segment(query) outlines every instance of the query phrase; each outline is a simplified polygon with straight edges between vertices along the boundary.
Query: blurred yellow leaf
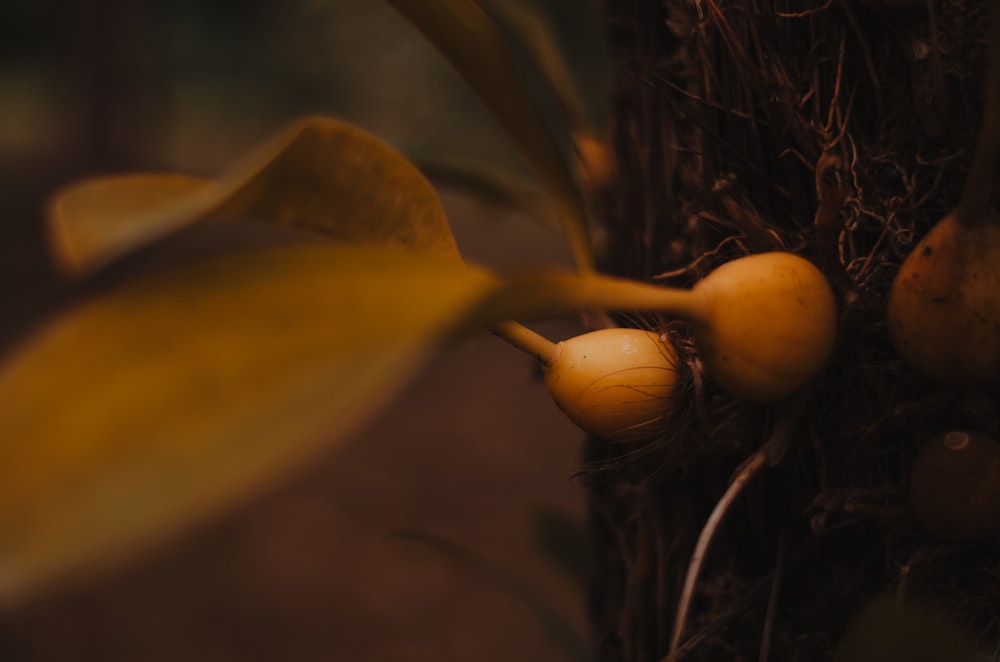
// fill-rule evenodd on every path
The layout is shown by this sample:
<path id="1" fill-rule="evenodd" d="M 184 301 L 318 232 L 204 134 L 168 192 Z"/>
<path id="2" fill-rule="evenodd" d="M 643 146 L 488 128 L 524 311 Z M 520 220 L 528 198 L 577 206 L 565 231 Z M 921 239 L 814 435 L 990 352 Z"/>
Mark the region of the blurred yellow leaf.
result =
<path id="1" fill-rule="evenodd" d="M 499 286 L 491 275 L 439 256 L 390 248 L 347 246 L 334 243 L 266 249 L 200 262 L 104 294 L 52 321 L 0 363 L 0 603 L 13 603 L 122 560 L 178 534 L 271 484 L 350 432 L 385 403 L 421 367 L 430 352 Z"/>
<path id="2" fill-rule="evenodd" d="M 647 302 L 658 287 L 638 284 L 623 288 L 622 282 L 592 274 L 552 272 L 502 281 L 460 262 L 451 251 L 413 251 L 400 247 L 324 242 L 247 250 L 224 257 L 214 255 L 105 292 L 49 322 L 0 363 L 0 604 L 17 602 L 105 568 L 179 534 L 274 483 L 375 414 L 412 377 L 433 350 L 451 334 L 516 317 Z M 352 212 L 363 218 L 364 206 Z"/>
<path id="3" fill-rule="evenodd" d="M 221 218 L 250 218 L 310 231 L 360 244 L 396 245 L 457 257 L 457 248 L 448 222 L 434 189 L 417 168 L 396 151 L 355 126 L 332 119 L 310 118 L 297 123 L 247 161 L 247 165 L 235 173 L 225 194 L 207 216 Z"/>
<path id="4" fill-rule="evenodd" d="M 160 173 L 142 173 L 87 179 L 64 188 L 53 197 L 48 213 L 50 242 L 59 264 L 73 271 L 82 270 L 103 262 L 133 248 L 146 244 L 187 225 L 215 200 L 224 187 L 219 183 L 187 175 Z"/>
<path id="5" fill-rule="evenodd" d="M 531 94 L 517 73 L 499 30 L 490 18 L 474 0 L 388 0 L 389 4 L 418 28 L 451 64 L 480 98 L 507 132 L 526 159 L 552 200 L 578 266 L 587 272 L 592 269 L 593 258 L 583 200 L 570 172 L 568 164 L 532 99 Z"/>
<path id="6" fill-rule="evenodd" d="M 58 261 L 71 271 L 89 270 L 203 218 L 239 218 L 269 222 L 339 238 L 359 244 L 400 245 L 458 258 L 452 233 L 433 187 L 414 166 L 390 147 L 356 127 L 333 119 L 309 118 L 295 123 L 257 151 L 221 183 L 175 174 L 127 175 L 90 180 L 68 187 L 54 196 L 50 209 L 50 228 Z"/>

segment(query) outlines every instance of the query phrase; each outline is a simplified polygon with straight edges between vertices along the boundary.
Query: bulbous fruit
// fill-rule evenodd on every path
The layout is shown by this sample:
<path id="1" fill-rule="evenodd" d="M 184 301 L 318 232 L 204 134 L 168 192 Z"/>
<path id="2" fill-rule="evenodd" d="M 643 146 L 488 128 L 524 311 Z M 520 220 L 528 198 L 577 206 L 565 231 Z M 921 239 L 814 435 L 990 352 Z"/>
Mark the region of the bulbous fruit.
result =
<path id="1" fill-rule="evenodd" d="M 653 434 L 669 412 L 679 379 L 676 369 L 676 355 L 671 347 L 661 341 L 656 333 L 641 330 L 614 328 L 590 332 L 558 343 L 560 351 L 556 359 L 543 367 L 544 380 L 556 403 L 568 417 L 582 429 L 600 438 L 618 441 L 641 440 Z"/>
<path id="2" fill-rule="evenodd" d="M 911 469 L 909 489 L 909 497 L 913 513 L 920 524 L 936 537 L 952 542 L 970 542 L 985 539 L 1000 533 L 1000 443 L 988 436 L 974 431 L 952 431 L 937 436 L 928 441 L 918 454 Z"/>
<path id="3" fill-rule="evenodd" d="M 705 320 L 692 323 L 692 335 L 709 375 L 730 393 L 751 401 L 774 402 L 788 398 L 818 374 L 828 359 L 836 340 L 837 312 L 834 296 L 823 274 L 811 262 L 790 253 L 774 252 L 747 256 L 722 265 L 697 284 L 692 291 L 705 297 Z"/>
<path id="4" fill-rule="evenodd" d="M 892 287 L 887 314 L 890 337 L 898 352 L 909 365 L 923 374 L 951 385 L 962 386 L 980 386 L 1000 381 L 1000 215 L 994 210 L 990 217 L 974 224 L 964 223 L 953 213 L 932 228 L 905 261 Z"/>

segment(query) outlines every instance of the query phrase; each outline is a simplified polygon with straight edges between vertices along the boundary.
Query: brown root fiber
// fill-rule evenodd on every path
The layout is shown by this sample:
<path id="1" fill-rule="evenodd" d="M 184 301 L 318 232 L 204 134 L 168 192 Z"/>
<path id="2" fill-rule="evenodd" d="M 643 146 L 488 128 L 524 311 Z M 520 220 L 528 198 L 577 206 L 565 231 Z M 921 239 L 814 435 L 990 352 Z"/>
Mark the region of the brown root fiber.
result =
<path id="1" fill-rule="evenodd" d="M 604 272 L 685 287 L 734 256 L 778 248 L 802 254 L 822 268 L 839 296 L 839 342 L 826 373 L 807 393 L 785 457 L 751 482 L 720 527 L 697 584 L 679 660 L 758 660 L 765 649 L 772 660 L 830 660 L 850 618 L 866 600 L 886 590 L 944 608 L 990 651 L 1000 642 L 1000 542 L 960 546 L 939 542 L 917 525 L 905 501 L 908 469 L 923 440 L 948 429 L 969 428 L 996 436 L 1000 428 L 1000 399 L 996 390 L 957 395 L 906 369 L 889 344 L 885 321 L 886 297 L 901 262 L 924 233 L 958 203 L 980 122 L 988 13 L 985 1 L 879 2 L 872 0 L 603 0 L 603 8 L 614 65 L 611 124 L 615 174 L 594 197 L 607 231 L 600 264 Z M 698 534 L 733 473 L 774 431 L 775 409 L 736 401 L 703 377 L 682 325 L 663 325 L 687 366 L 687 383 L 675 414 L 657 438 L 641 449 L 589 440 L 584 477 L 599 554 L 590 611 L 603 661 L 660 661 L 667 653 L 677 600 Z"/>

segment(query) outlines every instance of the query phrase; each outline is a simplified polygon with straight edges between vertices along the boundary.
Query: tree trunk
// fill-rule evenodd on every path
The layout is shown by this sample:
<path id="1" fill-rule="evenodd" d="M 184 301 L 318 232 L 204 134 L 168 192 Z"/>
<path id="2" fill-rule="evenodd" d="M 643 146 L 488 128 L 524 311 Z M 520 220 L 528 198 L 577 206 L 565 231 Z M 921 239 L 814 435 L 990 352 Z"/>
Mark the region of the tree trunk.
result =
<path id="1" fill-rule="evenodd" d="M 787 450 L 775 465 L 753 478 L 722 523 L 708 554 L 682 637 L 682 660 L 758 660 L 830 660 L 854 612 L 875 595 L 887 591 L 945 609 L 983 643 L 1000 641 L 1000 563 L 990 543 L 960 546 L 942 543 L 917 524 L 906 498 L 909 466 L 924 440 L 946 430 L 970 428 L 997 436 L 999 398 L 996 388 L 958 395 L 903 366 L 888 339 L 884 312 L 893 277 L 917 241 L 959 201 L 980 124 L 988 13 L 985 0 L 760 0 L 605 0 L 603 7 L 614 66 L 610 131 L 617 173 L 599 198 L 608 232 L 600 266 L 611 273 L 678 286 L 689 285 L 721 263 L 748 253 L 782 249 L 802 254 L 823 269 L 837 294 L 840 313 L 839 343 L 824 375 L 796 405 L 758 406 L 730 398 L 702 374 L 682 324 L 659 318 L 621 320 L 664 331 L 682 356 L 688 385 L 658 439 L 638 448 L 590 439 L 587 448 L 587 484 L 599 558 L 590 606 L 602 660 L 659 660 L 667 656 L 678 601 L 696 539 L 734 471 L 784 423 L 792 426 Z"/>

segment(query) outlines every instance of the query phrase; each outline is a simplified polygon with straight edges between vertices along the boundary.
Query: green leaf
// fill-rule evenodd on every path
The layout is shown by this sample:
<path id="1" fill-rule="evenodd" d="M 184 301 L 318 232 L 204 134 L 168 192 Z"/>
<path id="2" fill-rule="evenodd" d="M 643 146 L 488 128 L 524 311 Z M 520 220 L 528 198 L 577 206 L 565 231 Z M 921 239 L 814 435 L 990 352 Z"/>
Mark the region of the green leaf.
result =
<path id="1" fill-rule="evenodd" d="M 593 646 L 578 629 L 531 585 L 457 542 L 429 533 L 418 531 L 402 531 L 392 534 L 395 539 L 420 545 L 456 565 L 476 574 L 485 580 L 495 589 L 510 597 L 530 610 L 553 642 L 559 646 L 570 658 L 582 662 L 593 662 L 596 658 L 596 652 Z"/>
<path id="2" fill-rule="evenodd" d="M 908 603 L 886 597 L 871 601 L 859 614 L 837 652 L 836 662 L 884 662 L 889 661 L 924 662 L 973 662 L 977 659 L 974 648 L 953 623 L 942 615 Z"/>
<path id="3" fill-rule="evenodd" d="M 401 14 L 423 32 L 483 101 L 523 154 L 552 200 L 578 266 L 585 271 L 592 270 L 593 256 L 587 226 L 585 206 L 565 159 L 532 99 L 530 93 L 516 71 L 501 34 L 491 19 L 474 0 L 386 0 Z"/>
<path id="4" fill-rule="evenodd" d="M 589 191 L 600 191 L 607 187 L 613 171 L 612 156 L 609 145 L 598 130 L 596 122 L 591 119 L 595 113 L 586 106 L 576 78 L 568 63 L 552 22 L 554 17 L 545 15 L 537 2 L 521 0 L 505 0 L 489 3 L 490 10 L 497 14 L 501 22 L 515 34 L 519 43 L 531 56 L 533 62 L 555 98 L 569 127 L 574 169 L 580 187 Z M 587 14 L 587 8 L 576 6 L 570 10 L 577 14 Z M 592 50 L 601 50 L 602 42 L 592 44 Z"/>
<path id="5" fill-rule="evenodd" d="M 126 175 L 86 181 L 58 192 L 51 203 L 49 219 L 58 260 L 72 272 L 92 269 L 181 228 L 205 218 L 241 218 L 269 222 L 362 244 L 399 245 L 457 258 L 458 253 L 451 231 L 433 187 L 413 165 L 391 148 L 353 125 L 326 118 L 307 118 L 292 125 L 259 149 L 221 183 L 173 174 Z"/>
<path id="6" fill-rule="evenodd" d="M 198 263 L 104 294 L 54 320 L 0 364 L 0 603 L 16 602 L 113 564 L 181 533 L 277 481 L 347 435 L 382 406 L 413 376 L 430 354 L 498 285 L 493 277 L 451 259 L 396 249 L 325 244 L 256 250 Z"/>
<path id="7" fill-rule="evenodd" d="M 533 62 L 552 92 L 573 132 L 582 131 L 593 134 L 594 129 L 577 83 L 554 31 L 541 10 L 535 3 L 527 3 L 516 0 L 489 3 L 490 10 L 496 13 L 500 21 L 513 31 L 523 48 L 531 54 Z"/>
<path id="8" fill-rule="evenodd" d="M 441 154 L 418 154 L 412 156 L 414 162 L 426 176 L 438 186 L 453 186 L 475 195 L 488 204 L 519 210 L 546 227 L 558 232 L 559 228 L 552 217 L 548 199 L 533 181 L 494 164 L 465 156 Z"/>

